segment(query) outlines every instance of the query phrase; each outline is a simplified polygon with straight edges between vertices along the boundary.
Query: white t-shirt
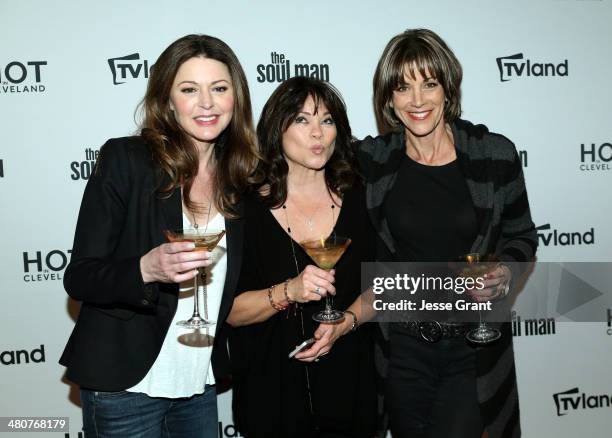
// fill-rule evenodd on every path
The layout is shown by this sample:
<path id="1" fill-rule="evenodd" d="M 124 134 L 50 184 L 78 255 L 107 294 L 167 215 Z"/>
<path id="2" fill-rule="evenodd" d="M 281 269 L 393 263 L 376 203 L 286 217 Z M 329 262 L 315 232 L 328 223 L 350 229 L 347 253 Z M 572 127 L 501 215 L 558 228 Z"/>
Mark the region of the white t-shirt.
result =
<path id="1" fill-rule="evenodd" d="M 181 398 L 204 393 L 206 383 L 210 385 L 215 383 L 210 364 L 212 349 L 212 342 L 215 332 L 216 326 L 201 330 L 201 334 L 210 334 L 210 341 L 204 346 L 189 346 L 194 343 L 184 340 L 186 336 L 194 331 L 177 326 L 178 321 L 189 319 L 194 311 L 193 290 L 194 282 L 191 280 L 180 284 L 177 309 L 164 340 L 160 353 L 145 377 L 136 385 L 126 391 L 144 393 L 152 397 Z M 213 251 L 213 264 L 206 268 L 207 276 L 207 292 L 208 318 L 217 321 L 227 271 L 226 240 L 225 235 Z M 208 229 L 225 230 L 225 220 L 221 214 L 217 214 L 208 225 Z M 199 279 L 199 307 L 200 315 L 204 318 L 203 288 Z M 183 214 L 183 227 L 192 227 L 187 218 Z"/>

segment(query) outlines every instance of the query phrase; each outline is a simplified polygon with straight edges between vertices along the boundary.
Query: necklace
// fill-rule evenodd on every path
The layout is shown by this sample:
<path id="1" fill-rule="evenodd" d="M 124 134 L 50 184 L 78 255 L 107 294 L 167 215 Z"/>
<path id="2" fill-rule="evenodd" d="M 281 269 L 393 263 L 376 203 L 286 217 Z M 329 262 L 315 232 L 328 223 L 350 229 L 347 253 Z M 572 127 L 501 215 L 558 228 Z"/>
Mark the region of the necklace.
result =
<path id="1" fill-rule="evenodd" d="M 305 219 L 305 222 L 310 232 L 313 232 L 315 223 L 314 218 L 314 214 L 309 216 L 310 215 L 305 214 L 295 201 L 292 201 L 293 206 L 294 206 L 296 211 Z M 331 208 L 333 209 L 336 207 L 332 204 Z M 332 223 L 332 228 L 333 226 L 333 221 Z"/>
<path id="2" fill-rule="evenodd" d="M 302 217 L 306 219 L 305 222 L 310 232 L 313 232 L 314 228 L 314 217 L 305 215 L 297 206 L 295 203 L 293 203 L 296 210 Z M 287 231 L 290 236 L 292 233 L 287 212 L 287 201 L 282 206 L 284 214 L 287 227 Z M 331 229 L 333 234 L 336 218 L 335 217 L 335 211 L 336 205 L 332 203 L 330 207 L 332 214 Z"/>
<path id="3" fill-rule="evenodd" d="M 300 272 L 297 260 L 295 248 L 288 216 L 286 202 L 282 206 L 287 226 L 287 230 L 293 259 L 295 264 L 296 276 L 299 276 Z M 304 366 L 310 412 L 314 418 L 314 410 L 311 393 L 311 387 L 309 373 L 309 366 Z M 302 308 L 297 302 L 293 304 L 295 305 L 294 316 L 299 310 L 300 320 L 300 325 L 302 338 L 306 338 Z M 334 233 L 335 223 L 335 205 L 331 203 L 332 219 L 332 233 Z M 288 309 L 287 318 L 289 315 L 289 311 Z M 312 227 L 308 227 L 312 230 Z"/>
<path id="4" fill-rule="evenodd" d="M 198 268 L 198 272 L 200 276 L 202 288 L 202 296 L 204 319 L 209 320 L 208 313 L 207 290 L 207 276 L 206 267 Z M 206 223 L 204 228 L 203 233 L 206 233 L 209 225 L 211 209 L 212 202 L 209 200 L 207 213 L 206 218 Z M 192 227 L 199 233 L 199 225 L 196 218 L 195 212 L 191 212 L 193 217 L 193 222 Z M 200 292 L 198 290 L 194 290 L 194 294 L 198 294 Z M 205 329 L 207 336 L 208 334 L 208 326 Z"/>
<path id="5" fill-rule="evenodd" d="M 206 215 L 206 222 L 205 226 L 204 233 L 207 231 L 209 223 L 210 217 L 212 201 L 211 203 L 209 199 L 207 214 Z M 197 230 L 199 230 L 199 225 L 196 218 L 195 212 L 190 212 L 192 213 L 193 221 L 193 227 Z"/>
<path id="6" fill-rule="evenodd" d="M 299 276 L 300 272 L 298 264 L 294 245 L 291 228 L 287 211 L 286 201 L 282 206 L 283 211 L 285 219 L 287 226 L 287 230 L 289 237 L 290 244 L 292 252 L 293 259 L 295 264 L 296 272 L 296 276 Z M 331 234 L 335 233 L 335 204 L 331 203 L 332 221 L 332 230 Z M 302 335 L 304 335 L 303 318 L 302 320 Z"/>

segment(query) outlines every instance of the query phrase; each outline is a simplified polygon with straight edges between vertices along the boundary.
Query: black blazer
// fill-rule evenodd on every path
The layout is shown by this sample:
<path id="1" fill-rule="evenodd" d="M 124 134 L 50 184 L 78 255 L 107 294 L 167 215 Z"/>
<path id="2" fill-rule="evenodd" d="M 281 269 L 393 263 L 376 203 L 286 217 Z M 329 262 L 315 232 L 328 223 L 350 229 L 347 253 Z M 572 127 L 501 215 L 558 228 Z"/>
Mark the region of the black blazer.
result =
<path id="1" fill-rule="evenodd" d="M 66 376 L 72 381 L 87 388 L 105 391 L 120 391 L 137 384 L 146 374 L 155 361 L 177 307 L 179 284 L 152 283 L 144 285 L 140 271 L 140 258 L 153 248 L 165 242 L 163 230 L 182 228 L 181 190 L 177 189 L 167 199 L 161 199 L 156 191 L 166 178 L 153 160 L 150 149 L 141 137 L 124 137 L 110 140 L 102 147 L 95 171 L 91 176 L 85 189 L 77 223 L 71 261 L 64 274 L 64 286 L 69 295 L 82 303 L 78 320 L 60 360 L 67 368 Z M 223 326 L 230 309 L 241 265 L 243 233 L 243 219 L 226 219 L 227 259 L 227 274 L 217 322 L 212 359 L 213 370 L 216 380 L 228 377 L 230 370 Z"/>

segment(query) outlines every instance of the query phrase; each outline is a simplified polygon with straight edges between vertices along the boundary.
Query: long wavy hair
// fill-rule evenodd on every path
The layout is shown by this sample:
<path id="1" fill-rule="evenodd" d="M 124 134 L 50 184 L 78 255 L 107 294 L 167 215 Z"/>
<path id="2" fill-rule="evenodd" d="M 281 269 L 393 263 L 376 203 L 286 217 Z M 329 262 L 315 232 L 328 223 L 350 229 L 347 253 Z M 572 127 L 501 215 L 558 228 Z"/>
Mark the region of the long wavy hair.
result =
<path id="1" fill-rule="evenodd" d="M 304 77 L 294 77 L 283 82 L 273 93 L 264 106 L 257 128 L 257 135 L 262 157 L 254 177 L 259 182 L 260 194 L 268 208 L 277 208 L 286 202 L 288 165 L 283 151 L 282 136 L 301 110 L 308 97 L 312 97 L 316 112 L 324 104 L 329 111 L 337 130 L 334 152 L 325 166 L 325 178 L 328 190 L 341 197 L 344 192 L 353 185 L 357 177 L 354 155 L 351 146 L 352 135 L 345 104 L 338 90 L 330 84 L 321 80 Z"/>
<path id="2" fill-rule="evenodd" d="M 198 172 L 199 162 L 198 151 L 192 139 L 178 123 L 170 107 L 170 92 L 178 70 L 183 63 L 195 57 L 213 59 L 226 65 L 229 71 L 234 91 L 234 105 L 232 118 L 228 126 L 217 139 L 214 146 L 214 156 L 215 164 L 212 179 L 212 201 L 217 209 L 226 217 L 236 217 L 235 207 L 242 192 L 249 186 L 249 177 L 257 166 L 258 155 L 252 117 L 250 94 L 246 77 L 237 57 L 228 45 L 219 39 L 208 35 L 187 35 L 175 41 L 163 51 L 152 68 L 145 95 L 139 106 L 143 116 L 141 127 L 141 135 L 151 147 L 154 159 L 167 176 L 166 183 L 159 186 L 159 194 L 163 197 L 168 197 L 179 185 L 183 189 L 182 193 L 183 201 L 187 208 L 193 211 L 200 211 L 201 207 L 194 202 L 190 196 L 192 185 Z"/>

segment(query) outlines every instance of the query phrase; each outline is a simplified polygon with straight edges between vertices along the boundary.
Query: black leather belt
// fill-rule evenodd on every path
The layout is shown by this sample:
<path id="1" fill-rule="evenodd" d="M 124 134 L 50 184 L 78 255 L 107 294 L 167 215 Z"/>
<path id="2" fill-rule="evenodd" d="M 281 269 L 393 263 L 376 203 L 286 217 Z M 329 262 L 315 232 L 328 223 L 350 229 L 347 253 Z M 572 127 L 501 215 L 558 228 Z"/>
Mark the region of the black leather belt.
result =
<path id="1" fill-rule="evenodd" d="M 410 322 L 403 322 L 399 324 L 405 329 L 406 329 L 409 335 L 416 337 L 431 343 L 435 343 L 445 338 L 452 338 L 463 337 L 473 328 L 471 324 L 457 323 L 441 323 L 437 321 L 412 321 Z"/>

